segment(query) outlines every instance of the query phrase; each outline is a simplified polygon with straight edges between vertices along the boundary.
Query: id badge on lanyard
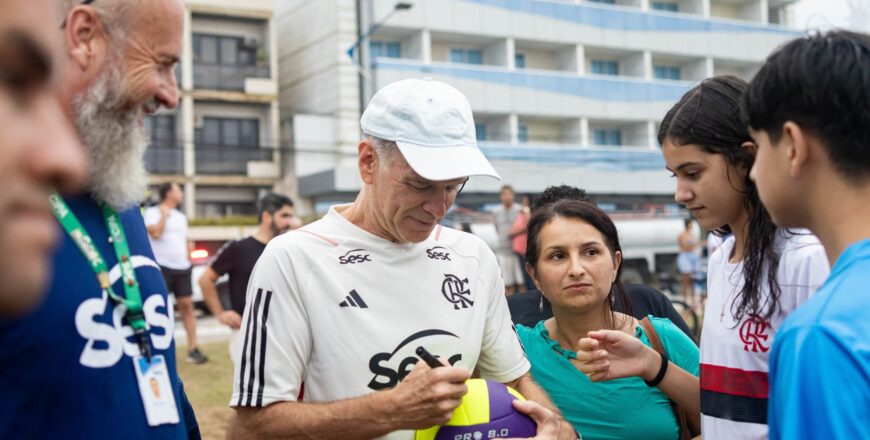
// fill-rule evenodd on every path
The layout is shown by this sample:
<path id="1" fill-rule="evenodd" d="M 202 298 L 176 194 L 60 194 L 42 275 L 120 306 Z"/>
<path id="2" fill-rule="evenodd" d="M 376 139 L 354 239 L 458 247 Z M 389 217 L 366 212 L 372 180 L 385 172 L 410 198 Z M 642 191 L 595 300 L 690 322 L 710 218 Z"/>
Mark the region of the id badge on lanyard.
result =
<path id="1" fill-rule="evenodd" d="M 54 214 L 85 257 L 95 274 L 101 289 L 116 303 L 124 305 L 127 324 L 131 326 L 140 354 L 133 357 L 133 363 L 140 393 L 145 409 L 146 416 L 149 426 L 179 423 L 179 417 L 167 364 L 163 355 L 152 355 L 148 325 L 144 317 L 141 294 L 133 265 L 131 261 L 129 248 L 123 228 L 117 213 L 105 204 L 101 204 L 101 209 L 117 258 L 123 281 L 125 296 L 121 297 L 114 292 L 110 282 L 107 265 L 88 233 L 60 195 L 54 193 L 49 199 Z"/>

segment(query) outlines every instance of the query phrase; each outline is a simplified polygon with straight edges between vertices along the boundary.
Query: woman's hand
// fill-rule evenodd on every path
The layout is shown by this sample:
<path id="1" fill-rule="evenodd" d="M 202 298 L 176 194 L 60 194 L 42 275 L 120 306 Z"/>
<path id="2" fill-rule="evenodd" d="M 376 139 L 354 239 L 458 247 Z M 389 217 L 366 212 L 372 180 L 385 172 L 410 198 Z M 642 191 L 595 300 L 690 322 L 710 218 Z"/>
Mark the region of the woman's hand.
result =
<path id="1" fill-rule="evenodd" d="M 534 420 L 537 425 L 537 433 L 533 440 L 550 440 L 569 439 L 573 440 L 578 437 L 557 414 L 545 407 L 535 402 L 529 401 L 523 401 L 518 399 L 511 402 L 516 410 L 529 416 Z M 508 440 L 521 440 L 519 439 L 505 439 Z"/>
<path id="2" fill-rule="evenodd" d="M 572 362 L 579 370 L 585 374 L 594 382 L 605 381 L 620 378 L 640 376 L 647 380 L 653 380 L 661 367 L 661 355 L 642 343 L 639 339 L 624 332 L 611 330 L 590 331 L 585 338 L 580 339 L 576 360 Z"/>

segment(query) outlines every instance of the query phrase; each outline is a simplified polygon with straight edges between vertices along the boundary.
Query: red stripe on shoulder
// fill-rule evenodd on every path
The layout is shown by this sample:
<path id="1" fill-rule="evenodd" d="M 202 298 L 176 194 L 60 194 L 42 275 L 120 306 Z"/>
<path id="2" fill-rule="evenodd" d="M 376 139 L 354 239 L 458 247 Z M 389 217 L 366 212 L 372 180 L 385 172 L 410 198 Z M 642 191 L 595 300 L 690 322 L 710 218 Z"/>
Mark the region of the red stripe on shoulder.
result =
<path id="1" fill-rule="evenodd" d="M 303 232 L 309 234 L 318 238 L 330 244 L 334 247 L 338 247 L 339 243 L 336 241 L 318 234 L 307 230 L 301 229 L 300 228 L 299 232 Z"/>
<path id="2" fill-rule="evenodd" d="M 442 226 L 439 224 L 437 227 L 436 233 L 434 238 L 435 242 L 439 240 L 442 229 Z"/>

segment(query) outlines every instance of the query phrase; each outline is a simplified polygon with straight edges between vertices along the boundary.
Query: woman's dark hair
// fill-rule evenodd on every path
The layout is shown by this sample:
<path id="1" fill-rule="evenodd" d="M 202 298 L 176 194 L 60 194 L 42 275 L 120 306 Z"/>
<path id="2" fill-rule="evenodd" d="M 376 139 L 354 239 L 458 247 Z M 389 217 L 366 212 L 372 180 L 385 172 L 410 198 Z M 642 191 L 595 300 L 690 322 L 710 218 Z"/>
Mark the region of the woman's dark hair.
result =
<path id="1" fill-rule="evenodd" d="M 748 214 L 748 221 L 743 264 L 743 286 L 738 298 L 732 305 L 732 314 L 737 322 L 748 314 L 759 315 L 769 320 L 779 310 L 781 290 L 776 278 L 780 258 L 774 247 L 776 227 L 767 211 L 761 203 L 756 186 L 748 176 L 755 159 L 754 153 L 742 147 L 743 142 L 754 142 L 740 116 L 741 97 L 749 85 L 741 79 L 733 76 L 717 76 L 705 80 L 685 94 L 675 106 L 669 110 L 662 122 L 657 137 L 661 146 L 666 140 L 677 146 L 692 144 L 697 146 L 706 153 L 722 155 L 728 164 L 740 172 L 745 195 L 744 206 Z M 766 272 L 769 298 L 762 303 L 762 283 Z M 723 225 L 714 232 L 721 236 L 731 232 L 729 225 Z"/>
<path id="2" fill-rule="evenodd" d="M 527 264 L 533 268 L 537 266 L 540 250 L 539 236 L 544 227 L 557 217 L 582 220 L 592 226 L 601 233 L 612 257 L 617 251 L 621 252 L 617 229 L 608 215 L 594 204 L 588 201 L 565 199 L 541 206 L 533 212 L 528 225 L 528 238 L 525 256 Z M 615 300 L 621 301 L 625 308 L 623 308 L 625 314 L 631 315 L 630 303 L 625 289 L 620 279 L 622 268 L 621 264 L 617 269 L 616 278 L 607 297 L 607 304 L 612 312 Z M 614 325 L 611 314 L 609 325 Z"/>

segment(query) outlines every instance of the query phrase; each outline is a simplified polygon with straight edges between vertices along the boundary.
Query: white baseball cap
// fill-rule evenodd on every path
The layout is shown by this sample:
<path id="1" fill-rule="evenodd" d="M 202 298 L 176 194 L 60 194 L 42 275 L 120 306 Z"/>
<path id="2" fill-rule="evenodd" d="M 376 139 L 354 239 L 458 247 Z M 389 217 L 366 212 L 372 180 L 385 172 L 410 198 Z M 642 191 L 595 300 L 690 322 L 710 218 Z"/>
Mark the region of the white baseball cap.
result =
<path id="1" fill-rule="evenodd" d="M 440 181 L 475 175 L 485 175 L 500 179 L 499 175 L 482 153 L 477 145 L 474 121 L 470 105 L 464 95 L 453 87 L 445 83 L 425 78 L 400 80 L 384 87 L 374 95 L 361 118 L 361 128 L 364 133 L 396 143 L 403 156 L 413 170 L 423 178 L 434 181 Z"/>

